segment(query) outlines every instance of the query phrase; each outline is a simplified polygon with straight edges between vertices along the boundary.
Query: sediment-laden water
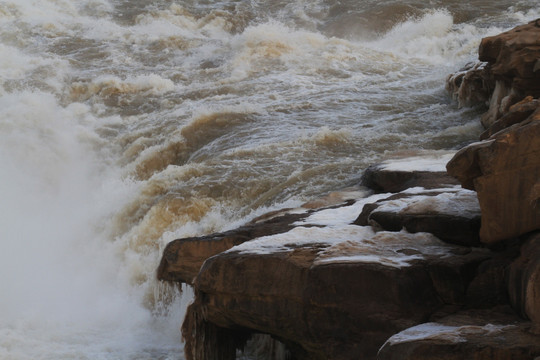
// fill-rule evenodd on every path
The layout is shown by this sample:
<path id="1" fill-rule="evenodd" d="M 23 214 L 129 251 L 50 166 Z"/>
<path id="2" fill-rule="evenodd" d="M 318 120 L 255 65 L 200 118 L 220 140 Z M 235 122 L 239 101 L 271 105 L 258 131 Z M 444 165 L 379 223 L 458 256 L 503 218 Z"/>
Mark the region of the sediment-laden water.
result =
<path id="1" fill-rule="evenodd" d="M 228 229 L 269 210 L 294 205 L 354 183 L 369 164 L 398 153 L 454 149 L 476 138 L 480 130 L 478 109 L 458 109 L 444 91 L 444 77 L 476 57 L 479 40 L 540 16 L 537 0 L 511 1 L 373 1 L 297 0 L 293 1 L 57 0 L 0 0 L 0 359 L 183 359 L 179 328 L 188 296 L 154 279 L 162 247 L 172 239 Z"/>

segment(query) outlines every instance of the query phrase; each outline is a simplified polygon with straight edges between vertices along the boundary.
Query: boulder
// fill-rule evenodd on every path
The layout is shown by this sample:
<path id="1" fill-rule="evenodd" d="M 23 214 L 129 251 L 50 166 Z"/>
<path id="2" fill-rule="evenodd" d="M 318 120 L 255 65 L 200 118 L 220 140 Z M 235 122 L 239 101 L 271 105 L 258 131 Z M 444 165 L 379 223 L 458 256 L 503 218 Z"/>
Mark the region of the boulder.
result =
<path id="1" fill-rule="evenodd" d="M 454 153 L 443 152 L 439 154 L 426 156 L 419 155 L 405 158 L 388 160 L 381 163 L 369 167 L 364 171 L 361 181 L 362 185 L 367 187 L 379 193 L 390 192 L 394 193 L 403 191 L 409 188 L 420 187 L 427 189 L 431 189 L 457 185 L 458 183 L 454 178 L 448 175 L 444 166 Z"/>
<path id="2" fill-rule="evenodd" d="M 482 39 L 479 49 L 479 60 L 487 62 L 491 65 L 490 69 L 495 79 L 505 81 L 511 88 L 536 96 L 540 96 L 540 72 L 537 63 L 540 58 L 540 19 L 538 19 L 517 27 L 509 31 L 493 36 Z"/>
<path id="3" fill-rule="evenodd" d="M 405 192 L 380 199 L 374 203 L 366 204 L 361 213 L 354 223 L 363 226 L 369 225 L 389 231 L 400 231 L 404 229 L 412 233 L 423 232 L 431 233 L 446 242 L 468 246 L 479 245 L 480 209 L 476 193 L 469 190 L 454 188 L 447 189 L 421 190 L 413 192 Z"/>
<path id="4" fill-rule="evenodd" d="M 349 205 L 355 201 L 354 199 L 363 197 L 371 192 L 359 187 L 350 187 L 342 190 L 332 192 L 325 196 L 306 203 L 296 209 L 283 209 L 267 213 L 252 220 L 248 223 L 233 230 L 204 236 L 186 238 L 173 240 L 165 248 L 157 272 L 157 278 L 161 280 L 192 284 L 205 260 L 244 242 L 255 238 L 289 231 L 294 227 L 294 223 L 303 219 L 315 212 Z"/>
<path id="5" fill-rule="evenodd" d="M 378 349 L 388 337 L 396 332 L 424 321 L 445 306 L 460 304 L 464 301 L 466 290 L 478 264 L 490 256 L 489 251 L 447 244 L 426 233 L 373 232 L 369 227 L 344 225 L 337 227 L 298 227 L 288 232 L 252 240 L 208 259 L 203 265 L 195 283 L 198 293 L 195 303 L 189 309 L 189 318 L 199 320 L 186 322 L 183 331 L 189 349 L 195 354 L 200 354 L 212 339 L 215 330 L 208 331 L 209 323 L 220 328 L 220 338 L 241 339 L 242 332 L 267 333 L 285 343 L 296 359 L 347 359 L 356 358 L 373 359 Z M 194 337 L 190 334 L 206 334 Z"/>
<path id="6" fill-rule="evenodd" d="M 482 39 L 479 50 L 479 60 L 488 62 L 487 68 L 495 82 L 495 88 L 492 95 L 488 112 L 481 119 L 485 127 L 489 127 L 502 116 L 506 113 L 508 108 L 513 104 L 529 95 L 537 99 L 540 95 L 540 67 L 538 63 L 540 56 L 540 18 L 525 25 L 519 26 L 502 34 Z"/>
<path id="7" fill-rule="evenodd" d="M 379 351 L 377 360 L 460 360 L 464 359 L 487 360 L 530 360 L 537 359 L 540 354 L 540 336 L 530 333 L 531 323 L 519 318 L 506 308 L 497 308 L 484 311 L 471 311 L 458 313 L 434 322 L 425 323 L 405 330 L 391 337 Z"/>
<path id="8" fill-rule="evenodd" d="M 267 214 L 264 218 L 255 219 L 250 223 L 233 230 L 221 233 L 212 234 L 207 236 L 184 238 L 171 241 L 165 248 L 157 271 L 157 278 L 161 280 L 192 284 L 200 269 L 205 260 L 244 242 L 260 236 L 271 235 L 288 231 L 293 228 L 293 223 L 310 215 L 306 209 L 290 213 L 288 208 L 279 212 Z"/>
<path id="9" fill-rule="evenodd" d="M 446 82 L 446 88 L 458 102 L 459 106 L 472 106 L 485 103 L 489 109 L 482 117 L 481 121 L 485 128 L 489 128 L 502 118 L 506 116 L 511 106 L 529 96 L 536 98 L 540 97 L 540 18 L 525 25 L 520 26 L 501 34 L 482 39 L 479 49 L 479 62 L 468 65 L 454 74 L 449 75 Z M 482 135 L 485 139 L 506 126 L 519 122 L 520 114 L 514 113 L 505 119 L 487 134 Z"/>
<path id="10" fill-rule="evenodd" d="M 475 62 L 467 64 L 457 72 L 448 76 L 446 80 L 446 90 L 451 94 L 453 99 L 458 102 L 459 107 L 470 107 L 480 105 L 487 105 L 495 86 L 495 82 L 490 72 L 486 70 L 486 62 Z"/>
<path id="11" fill-rule="evenodd" d="M 492 243 L 518 236 L 540 228 L 540 209 L 539 205 L 540 189 L 540 108 L 523 122 L 513 125 L 494 135 L 488 140 L 470 145 L 458 151 L 454 157 L 447 165 L 448 173 L 459 179 L 463 187 L 477 191 L 482 215 L 480 238 L 484 243 Z"/>

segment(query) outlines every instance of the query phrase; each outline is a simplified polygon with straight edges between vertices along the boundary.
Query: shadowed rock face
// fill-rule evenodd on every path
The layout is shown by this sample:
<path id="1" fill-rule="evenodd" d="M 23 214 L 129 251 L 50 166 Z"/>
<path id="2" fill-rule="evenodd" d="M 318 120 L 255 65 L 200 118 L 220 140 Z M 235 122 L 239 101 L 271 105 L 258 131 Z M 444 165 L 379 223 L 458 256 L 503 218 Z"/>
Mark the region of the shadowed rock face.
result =
<path id="1" fill-rule="evenodd" d="M 432 322 L 423 324 L 406 330 L 391 337 L 380 350 L 378 354 L 378 360 L 458 360 L 467 359 L 490 360 L 531 360 L 540 355 L 540 337 L 530 333 L 530 323 L 522 320 L 506 308 L 487 311 L 466 311 Z"/>
<path id="2" fill-rule="evenodd" d="M 479 50 L 479 59 L 488 63 L 486 70 L 495 81 L 495 87 L 491 97 L 489 110 L 481 119 L 485 127 L 489 127 L 508 111 L 509 107 L 529 95 L 535 98 L 540 97 L 540 18 L 525 25 L 517 27 L 507 32 L 495 36 L 484 38 L 481 43 Z"/>
<path id="3" fill-rule="evenodd" d="M 536 233 L 527 238 L 521 249 L 521 255 L 512 264 L 510 268 L 508 286 L 511 303 L 518 312 L 524 317 L 532 320 L 533 327 L 532 331 L 540 335 L 540 233 Z"/>

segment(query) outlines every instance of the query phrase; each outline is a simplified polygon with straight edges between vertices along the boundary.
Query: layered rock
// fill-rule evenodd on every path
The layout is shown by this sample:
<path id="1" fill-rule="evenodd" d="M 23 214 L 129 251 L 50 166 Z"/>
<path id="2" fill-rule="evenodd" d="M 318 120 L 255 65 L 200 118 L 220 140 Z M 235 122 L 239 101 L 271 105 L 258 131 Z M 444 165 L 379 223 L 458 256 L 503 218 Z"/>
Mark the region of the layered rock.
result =
<path id="1" fill-rule="evenodd" d="M 482 142 L 473 144 L 459 151 L 447 166 L 448 172 L 459 180 L 465 188 L 477 191 L 482 213 L 482 224 L 479 236 L 483 242 L 493 243 L 521 235 L 540 228 L 540 209 L 537 202 L 540 197 L 540 102 L 538 98 L 540 94 L 540 19 L 499 35 L 483 39 L 479 51 L 479 60 L 488 62 L 482 68 L 482 76 L 476 68 L 472 76 L 490 78 L 495 84 L 489 103 L 489 108 L 481 120 L 487 129 L 481 136 Z M 460 87 L 468 87 L 463 80 Z M 457 91 L 466 92 L 461 88 Z"/>
<path id="2" fill-rule="evenodd" d="M 506 114 L 511 106 L 528 96 L 535 98 L 540 97 L 540 18 L 525 25 L 519 26 L 502 34 L 482 39 L 479 50 L 479 64 L 469 64 L 458 72 L 449 76 L 447 80 L 447 88 L 462 107 L 485 103 L 488 107 L 488 111 L 482 116 L 482 123 L 487 129 L 496 121 Z"/>
<path id="3" fill-rule="evenodd" d="M 246 331 L 267 333 L 285 343 L 296 359 L 330 359 L 374 358 L 379 348 L 389 336 L 403 329 L 425 321 L 432 315 L 448 306 L 459 306 L 465 302 L 467 289 L 479 264 L 490 257 L 490 251 L 446 244 L 433 236 L 425 233 L 412 234 L 404 232 L 374 232 L 371 228 L 347 225 L 321 227 L 321 218 L 334 217 L 327 214 L 317 213 L 294 229 L 286 233 L 252 240 L 209 259 L 204 263 L 195 283 L 199 293 L 196 302 L 189 308 L 190 318 L 205 318 L 202 322 L 192 322 L 183 329 L 189 348 L 195 354 L 202 354 L 214 332 L 206 333 L 209 323 L 220 328 L 220 337 L 234 339 Z M 336 211 L 336 216 L 343 215 L 343 208 Z M 206 336 L 189 337 L 193 333 Z M 359 206 L 351 205 L 351 211 Z"/>
<path id="4" fill-rule="evenodd" d="M 410 188 L 421 187 L 425 189 L 432 189 L 451 186 L 459 184 L 456 179 L 448 175 L 444 164 L 451 159 L 453 153 L 447 153 L 443 152 L 435 156 L 431 153 L 430 156 L 421 156 L 407 157 L 384 162 L 369 167 L 364 171 L 361 181 L 363 185 L 380 193 L 389 192 L 394 193 L 403 191 Z"/>
<path id="5" fill-rule="evenodd" d="M 410 191 L 390 196 L 372 203 L 365 205 L 361 213 L 354 223 L 363 226 L 368 225 L 390 231 L 399 231 L 404 229 L 412 233 L 425 232 L 432 233 L 440 239 L 450 243 L 470 246 L 479 245 L 480 212 L 476 192 L 454 188 L 447 189 L 423 190 Z"/>
<path id="6" fill-rule="evenodd" d="M 521 235 L 540 228 L 540 208 L 537 203 L 540 198 L 540 130 L 540 110 L 527 122 L 517 124 L 506 130 L 495 135 L 487 141 L 473 144 L 459 151 L 447 166 L 448 172 L 460 180 L 465 188 L 477 191 L 482 214 L 482 225 L 480 231 L 480 239 L 487 243 L 492 243 Z"/>
<path id="7" fill-rule="evenodd" d="M 482 123 L 487 127 L 491 126 L 494 122 L 507 112 L 508 108 L 528 95 L 538 98 L 540 93 L 540 18 L 527 24 L 495 36 L 484 38 L 481 43 L 479 50 L 479 60 L 488 63 L 489 71 L 495 81 L 495 87 L 491 97 L 489 110 L 482 118 Z"/>
<path id="8" fill-rule="evenodd" d="M 164 250 L 157 272 L 158 280 L 173 281 L 183 283 L 192 284 L 200 269 L 205 260 L 244 242 L 258 237 L 276 234 L 289 231 L 293 228 L 293 223 L 309 215 L 307 209 L 294 213 L 290 213 L 288 209 L 275 213 L 269 214 L 263 219 L 255 219 L 250 223 L 233 230 L 206 236 L 178 239 L 169 243 Z"/>
<path id="9" fill-rule="evenodd" d="M 341 204 L 324 208 L 287 210 L 285 214 L 270 214 L 234 231 L 205 237 L 177 240 L 166 248 L 160 268 L 160 277 L 191 283 L 196 287 L 196 300 L 190 307 L 183 326 L 187 359 L 234 359 L 236 349 L 241 349 L 252 334 L 268 334 L 283 344 L 293 359 L 374 359 L 379 349 L 392 334 L 472 304 L 486 304 L 485 293 L 490 295 L 489 305 L 494 305 L 509 300 L 501 294 L 505 281 L 503 274 L 511 260 L 497 261 L 497 255 L 486 249 L 448 244 L 426 231 L 443 234 L 449 229 L 447 218 L 458 203 L 463 211 L 458 217 L 463 224 L 478 221 L 478 206 L 474 193 L 457 188 L 441 170 L 449 155 L 430 160 L 415 158 L 402 160 L 373 167 L 371 176 L 378 179 L 391 178 L 392 187 L 400 182 L 415 187 L 396 194 L 384 193 L 367 196 L 365 192 L 355 192 L 356 200 L 332 195 L 327 198 L 341 200 Z M 384 208 L 387 213 L 402 216 L 401 210 L 407 207 L 409 219 L 417 218 L 416 224 L 425 224 L 412 233 L 401 229 L 401 225 L 390 230 L 386 224 L 359 226 L 352 223 L 371 203 Z M 217 246 L 202 264 L 200 254 L 181 249 L 198 249 L 196 242 L 205 247 Z M 453 222 L 452 236 L 461 244 L 467 244 L 470 240 L 458 240 L 471 235 Z M 231 243 L 223 240 L 236 237 L 238 244 L 223 252 Z M 246 228 L 255 236 L 249 241 Z M 434 188 L 429 190 L 416 186 L 420 184 Z M 268 223 L 280 224 L 278 231 Z M 309 208 L 320 202 L 316 201 L 306 204 Z M 194 282 L 191 274 L 198 273 Z M 493 286 L 497 291 L 486 291 Z"/>
<path id="10" fill-rule="evenodd" d="M 531 324 L 519 318 L 505 307 L 497 310 L 483 311 L 469 311 L 456 314 L 436 321 L 423 324 L 410 328 L 391 337 L 380 350 L 378 356 L 378 360 L 460 360 L 465 359 L 488 360 L 532 360 L 540 356 L 540 338 L 530 332 Z"/>

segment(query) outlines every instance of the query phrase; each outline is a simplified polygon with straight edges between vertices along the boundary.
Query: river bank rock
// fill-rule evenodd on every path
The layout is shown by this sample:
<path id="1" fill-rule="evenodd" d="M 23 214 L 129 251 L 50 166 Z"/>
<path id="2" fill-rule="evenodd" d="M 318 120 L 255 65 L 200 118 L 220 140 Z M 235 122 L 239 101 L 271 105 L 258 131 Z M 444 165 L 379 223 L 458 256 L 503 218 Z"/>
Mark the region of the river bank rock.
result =
<path id="1" fill-rule="evenodd" d="M 478 222 L 478 205 L 475 193 L 448 183 L 448 177 L 440 171 L 451 154 L 438 154 L 429 158 L 404 158 L 373 167 L 371 177 L 384 178 L 377 171 L 392 179 L 405 179 L 405 183 L 416 186 L 397 193 L 370 194 L 367 190 L 329 195 L 323 203 L 330 206 L 317 208 L 318 201 L 306 203 L 306 208 L 268 214 L 237 230 L 205 237 L 175 240 L 165 250 L 160 267 L 160 277 L 193 284 L 196 294 L 195 302 L 189 307 L 182 329 L 187 359 L 235 359 L 237 353 L 254 334 L 267 334 L 280 343 L 292 359 L 375 359 L 379 349 L 394 333 L 470 306 L 486 307 L 507 303 L 505 273 L 513 257 L 500 260 L 497 254 L 485 248 L 471 246 L 470 234 L 446 218 L 457 212 L 464 225 L 468 221 Z M 390 230 L 368 217 L 368 224 L 354 224 L 362 212 L 374 204 L 395 215 L 403 216 L 402 209 L 407 208 L 410 224 L 415 215 L 420 226 L 414 234 L 401 224 Z M 445 237 L 453 237 L 459 245 L 446 242 L 425 230 L 430 230 Z M 419 184 L 429 184 L 430 189 L 420 188 Z M 202 246 L 206 252 L 197 253 L 198 246 Z M 201 255 L 210 254 L 203 260 Z"/>
<path id="2" fill-rule="evenodd" d="M 428 190 L 423 189 L 410 190 L 381 199 L 374 203 L 366 204 L 354 224 L 362 226 L 368 225 L 390 231 L 399 231 L 405 228 L 409 233 L 428 232 L 449 243 L 470 246 L 479 246 L 480 210 L 476 193 L 472 191 L 456 188 L 452 188 Z"/>
<path id="3" fill-rule="evenodd" d="M 244 242 L 262 236 L 271 235 L 289 231 L 293 228 L 293 223 L 310 215 L 306 210 L 299 213 L 290 213 L 286 209 L 277 213 L 267 214 L 266 219 L 256 219 L 250 223 L 233 230 L 221 233 L 212 234 L 207 236 L 178 239 L 169 243 L 164 250 L 157 272 L 157 276 L 159 280 L 171 281 L 193 285 L 193 282 L 205 260 Z"/>
<path id="4" fill-rule="evenodd" d="M 495 122 L 508 113 L 511 106 L 521 101 L 528 96 L 537 99 L 540 95 L 540 18 L 501 34 L 482 39 L 479 49 L 479 62 L 475 64 L 469 64 L 456 73 L 449 76 L 446 85 L 447 89 L 458 102 L 460 106 L 473 106 L 477 104 L 485 104 L 488 108 L 481 121 L 485 128 L 491 127 Z"/>
<path id="5" fill-rule="evenodd" d="M 530 332 L 531 323 L 519 318 L 505 307 L 482 311 L 464 311 L 436 321 L 422 324 L 405 330 L 391 337 L 384 345 L 378 353 L 378 360 L 459 360 L 466 359 L 489 360 L 532 360 L 540 356 L 540 337 Z"/>
<path id="6" fill-rule="evenodd" d="M 447 165 L 448 173 L 458 179 L 464 187 L 477 192 L 482 213 L 482 223 L 480 231 L 480 239 L 486 243 L 493 243 L 522 235 L 540 228 L 540 212 L 538 202 L 540 195 L 540 104 L 540 19 L 501 34 L 483 39 L 479 51 L 479 59 L 486 64 L 472 70 L 471 77 L 482 78 L 485 83 L 495 83 L 490 96 L 488 111 L 483 115 L 482 122 L 487 130 L 480 136 L 481 142 L 472 144 L 459 151 Z M 468 84 L 464 81 L 456 82 L 450 77 L 449 82 L 460 86 L 450 86 L 454 94 L 474 92 L 477 86 Z M 469 90 L 463 89 L 472 86 Z"/>
<path id="7" fill-rule="evenodd" d="M 260 238 L 244 243 L 209 259 L 205 262 L 195 282 L 199 295 L 189 310 L 191 318 L 203 318 L 204 322 L 193 322 L 183 328 L 188 348 L 201 355 L 214 333 L 205 333 L 209 323 L 219 327 L 230 338 L 238 338 L 238 333 L 257 332 L 269 334 L 286 344 L 296 359 L 346 359 L 357 358 L 374 359 L 379 348 L 389 336 L 403 329 L 422 322 L 447 306 L 459 306 L 465 302 L 467 289 L 479 264 L 490 257 L 490 251 L 447 244 L 427 233 L 412 234 L 405 232 L 374 232 L 371 228 L 345 224 L 320 226 L 324 220 L 357 208 L 352 204 L 349 209 L 343 208 L 317 213 L 289 232 Z M 194 338 L 190 337 L 193 333 L 206 335 Z"/>
<path id="8" fill-rule="evenodd" d="M 303 204 L 300 208 L 288 209 L 283 209 L 267 213 L 256 218 L 244 225 L 232 230 L 220 233 L 216 233 L 205 236 L 176 239 L 166 245 L 157 272 L 157 279 L 165 281 L 170 281 L 192 285 L 194 280 L 205 260 L 211 257 L 250 240 L 264 236 L 269 236 L 289 231 L 295 227 L 295 223 L 322 209 L 330 209 L 350 205 L 355 198 L 362 197 L 370 192 L 365 189 L 358 187 L 353 187 L 333 192 L 326 196 Z"/>
<path id="9" fill-rule="evenodd" d="M 492 136 L 489 140 L 478 143 L 472 144 L 459 151 L 447 166 L 448 172 L 460 180 L 465 188 L 471 189 L 477 192 L 482 214 L 482 223 L 480 231 L 480 239 L 486 243 L 493 243 L 521 235 L 540 228 L 540 208 L 538 204 L 540 197 L 540 124 L 540 111 L 528 121 L 522 122 Z"/>
<path id="10" fill-rule="evenodd" d="M 443 152 L 439 154 L 427 156 L 414 156 L 395 159 L 370 166 L 364 171 L 361 181 L 362 185 L 367 187 L 378 193 L 383 193 L 387 192 L 394 193 L 403 191 L 410 188 L 420 187 L 426 189 L 432 189 L 459 185 L 458 181 L 447 173 L 445 165 L 452 157 L 453 153 Z"/>

